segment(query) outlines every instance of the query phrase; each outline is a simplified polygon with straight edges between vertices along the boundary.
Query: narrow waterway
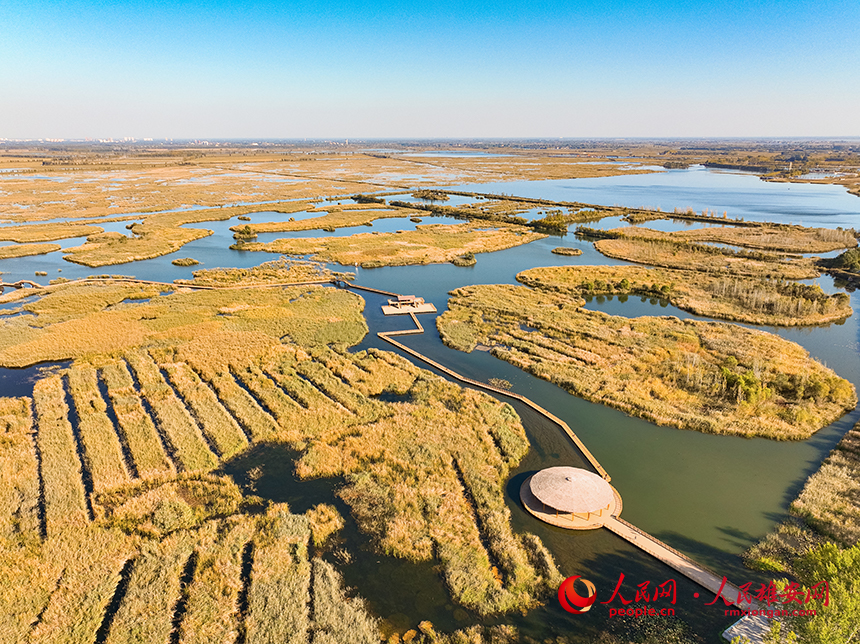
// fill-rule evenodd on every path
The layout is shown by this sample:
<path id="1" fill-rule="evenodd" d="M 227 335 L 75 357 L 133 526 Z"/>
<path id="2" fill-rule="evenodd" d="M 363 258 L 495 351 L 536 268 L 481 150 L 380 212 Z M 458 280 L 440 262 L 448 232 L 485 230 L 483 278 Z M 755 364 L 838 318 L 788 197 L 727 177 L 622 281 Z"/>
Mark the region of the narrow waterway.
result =
<path id="1" fill-rule="evenodd" d="M 622 517 L 740 584 L 760 578 L 744 568 L 738 555 L 782 519 L 804 481 L 858 417 L 855 411 L 805 441 L 792 443 L 709 435 L 661 427 L 575 397 L 484 352 L 462 353 L 443 346 L 435 330 L 434 315 L 423 315 L 424 335 L 399 338 L 403 343 L 470 378 L 485 381 L 492 377 L 508 379 L 516 392 L 525 395 L 568 423 L 611 475 L 625 502 Z M 860 200 L 836 186 L 764 183 L 753 176 L 694 168 L 648 175 L 468 186 L 463 189 L 570 201 L 686 209 L 728 211 L 728 216 L 860 229 Z M 529 473 L 551 465 L 581 463 L 580 455 L 558 429 L 524 406 L 516 404 L 533 447 L 507 483 L 507 499 L 516 531 L 537 533 L 552 551 L 565 575 L 580 574 L 596 583 L 599 599 L 608 598 L 623 572 L 628 595 L 643 581 L 678 580 L 677 614 L 714 642 L 717 632 L 731 622 L 718 607 L 704 605 L 711 597 L 693 598 L 694 585 L 605 530 L 572 533 L 540 523 L 519 507 L 519 485 Z M 443 265 L 357 269 L 356 284 L 401 293 L 416 293 L 444 312 L 450 290 L 470 284 L 515 283 L 516 273 L 536 266 L 626 264 L 597 254 L 592 245 L 569 234 L 490 254 L 480 254 L 474 267 Z M 452 605 L 431 568 L 377 556 L 350 523 L 343 544 L 357 551 L 351 563 L 339 562 L 347 579 L 378 614 L 398 624 L 430 619 L 442 630 L 480 621 L 477 616 Z M 233 240 L 228 227 L 243 223 L 235 220 L 188 225 L 215 233 L 162 258 L 93 270 L 64 261 L 61 253 L 0 261 L 3 280 L 33 279 L 36 270 L 49 272 L 47 279 L 109 273 L 163 281 L 187 278 L 198 268 L 255 266 L 276 256 L 227 249 Z M 860 386 L 858 314 L 842 323 L 813 328 L 767 329 L 800 344 L 856 386 Z M 508 616 L 501 621 L 517 624 L 525 634 L 541 639 L 560 633 L 586 643 L 606 625 L 607 607 L 572 618 L 552 603 L 525 616 Z M 269 468 L 260 492 L 269 499 L 286 500 L 297 509 L 310 498 L 332 502 L 336 480 L 295 486 L 288 468 Z M 657 315 L 694 317 L 664 301 L 630 298 L 594 298 L 586 307 L 624 316 Z M 363 293 L 370 333 L 355 350 L 372 346 L 390 350 L 374 333 L 409 327 L 409 318 L 384 318 L 379 308 L 384 298 Z M 405 230 L 415 226 L 407 218 L 375 221 L 372 226 L 298 233 L 294 236 L 338 236 L 360 232 Z M 32 388 L 33 370 L 0 370 L 0 395 L 26 395 Z M 550 253 L 557 246 L 578 247 L 584 254 L 571 258 Z M 194 257 L 202 265 L 182 268 L 169 264 L 176 257 Z M 255 451 L 250 461 L 280 462 L 280 456 Z M 649 222 L 655 227 L 678 229 L 690 226 L 688 222 Z M 827 291 L 835 290 L 829 277 L 818 280 Z M 252 221 L 269 221 L 266 213 L 252 214 Z M 81 243 L 78 239 L 58 242 L 65 248 Z M 860 310 L 860 296 L 852 294 L 852 307 Z M 602 221 L 600 227 L 623 225 L 617 221 Z M 427 223 L 451 219 L 421 217 Z M 126 222 L 111 227 L 123 233 Z M 233 469 L 241 477 L 241 462 Z M 270 238 L 292 236 L 278 232 Z M 334 270 L 355 270 L 335 265 Z"/>

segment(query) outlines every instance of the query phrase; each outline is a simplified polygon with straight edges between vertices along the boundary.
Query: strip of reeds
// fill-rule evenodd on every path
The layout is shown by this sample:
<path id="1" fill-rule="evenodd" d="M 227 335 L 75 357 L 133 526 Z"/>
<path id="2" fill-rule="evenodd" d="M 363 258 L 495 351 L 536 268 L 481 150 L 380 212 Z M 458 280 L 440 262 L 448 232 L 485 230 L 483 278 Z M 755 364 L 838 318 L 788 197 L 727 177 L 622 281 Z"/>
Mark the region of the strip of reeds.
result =
<path id="1" fill-rule="evenodd" d="M 69 387 L 77 414 L 79 423 L 78 429 L 84 448 L 84 461 L 93 478 L 93 485 L 96 492 L 124 483 L 129 479 L 123 458 L 121 445 L 112 423 L 106 412 L 106 404 L 100 394 L 96 369 L 88 365 L 74 365 L 67 373 Z"/>
<path id="2" fill-rule="evenodd" d="M 129 237 L 120 233 L 110 232 L 90 236 L 85 244 L 66 249 L 69 254 L 63 257 L 68 261 L 90 267 L 97 267 L 120 264 L 154 258 L 174 252 L 189 242 L 213 234 L 211 230 L 202 229 L 159 226 L 147 223 L 135 225 L 132 229 L 134 236 Z"/>
<path id="3" fill-rule="evenodd" d="M 657 423 L 712 433 L 729 433 L 786 440 L 803 440 L 856 405 L 856 394 L 852 385 L 813 359 L 803 348 L 776 335 L 729 324 L 681 320 L 669 316 L 628 319 L 580 309 L 577 301 L 567 296 L 513 286 L 471 286 L 453 291 L 448 311 L 436 320 L 445 344 L 469 352 L 479 343 L 492 347 L 493 354 L 535 375 L 555 383 L 578 396 L 612 406 Z"/>
<path id="4" fill-rule="evenodd" d="M 269 644 L 273 642 L 288 644 L 306 644 L 310 641 L 311 617 L 309 613 L 311 572 L 307 549 L 311 531 L 305 516 L 290 514 L 286 509 L 275 506 L 263 520 L 259 533 L 255 538 L 251 584 L 248 595 L 248 613 L 245 619 L 247 644 Z"/>
<path id="5" fill-rule="evenodd" d="M 31 399 L 1 397 L 0 402 L 0 541 L 7 539 L 11 541 L 29 542 L 39 537 L 40 525 L 40 513 L 39 500 L 40 490 L 38 464 L 32 439 L 33 420 L 31 413 Z"/>
<path id="6" fill-rule="evenodd" d="M 115 592 L 124 564 L 134 555 L 136 548 L 134 540 L 116 530 L 107 530 L 93 523 L 88 529 L 67 531 L 60 538 L 47 540 L 41 554 L 42 562 L 56 562 L 61 574 L 39 619 L 26 639 L 14 640 L 18 642 L 26 641 L 34 644 L 79 644 L 83 642 L 93 642 L 104 617 L 105 611 Z M 27 592 L 28 588 L 17 590 Z"/>
<path id="7" fill-rule="evenodd" d="M 143 407 L 131 376 L 124 362 L 112 362 L 101 368 L 101 375 L 106 385 L 120 429 L 127 444 L 139 476 L 145 478 L 175 472 L 174 468 L 167 456 L 152 420 Z"/>
<path id="8" fill-rule="evenodd" d="M 77 237 L 82 237 L 103 232 L 103 228 L 79 223 L 60 222 L 56 223 L 33 224 L 17 226 L 4 226 L 0 231 L 0 240 L 22 243 L 51 241 Z"/>
<path id="9" fill-rule="evenodd" d="M 313 572 L 314 644 L 341 644 L 346 641 L 355 644 L 377 644 L 380 639 L 378 621 L 369 615 L 362 599 L 358 597 L 349 598 L 345 596 L 342 577 L 330 563 L 320 558 L 314 558 L 313 563 Z"/>
<path id="10" fill-rule="evenodd" d="M 201 375 L 215 390 L 220 401 L 242 425 L 254 441 L 262 440 L 278 429 L 278 423 L 271 415 L 261 408 L 254 398 L 238 384 L 232 375 L 227 371 L 217 372 L 213 370 L 206 370 Z"/>
<path id="11" fill-rule="evenodd" d="M 61 246 L 57 244 L 43 243 L 34 243 L 30 244 L 15 244 L 0 246 L 0 259 L 6 259 L 46 254 L 60 250 Z"/>
<path id="12" fill-rule="evenodd" d="M 377 234 L 363 233 L 347 237 L 305 238 L 286 238 L 267 243 L 249 243 L 242 246 L 243 250 L 263 251 L 291 255 L 314 255 L 321 260 L 332 261 L 345 266 L 359 264 L 366 267 L 426 264 L 448 262 L 468 252 L 477 253 L 498 251 L 535 241 L 546 236 L 521 227 L 502 224 L 488 230 L 482 222 L 450 225 L 435 224 L 418 226 L 416 230 Z"/>
<path id="13" fill-rule="evenodd" d="M 238 599 L 241 588 L 241 572 L 244 547 L 251 539 L 257 523 L 246 517 L 238 516 L 213 523 L 210 529 L 217 528 L 217 533 L 209 536 L 202 535 L 197 547 L 198 556 L 192 582 L 186 592 L 187 600 L 186 611 L 180 627 L 179 640 L 184 644 L 211 644 L 219 642 L 232 642 L 238 627 Z"/>
<path id="14" fill-rule="evenodd" d="M 251 393 L 256 396 L 276 419 L 281 427 L 289 427 L 290 423 L 295 421 L 297 416 L 302 410 L 301 406 L 282 391 L 273 380 L 266 375 L 256 364 L 246 364 L 239 366 L 234 366 L 232 370 L 237 379 L 248 388 Z"/>
<path id="15" fill-rule="evenodd" d="M 608 232 L 618 234 L 631 239 L 637 239 L 719 243 L 771 251 L 790 253 L 822 253 L 857 246 L 857 241 L 851 231 L 825 228 L 809 228 L 796 225 L 774 224 L 762 224 L 748 227 L 729 226 L 701 228 L 668 232 L 640 227 L 627 227 L 614 229 Z"/>
<path id="16" fill-rule="evenodd" d="M 49 537 L 55 535 L 69 527 L 84 527 L 88 521 L 88 512 L 80 462 L 71 424 L 68 419 L 68 410 L 61 376 L 56 374 L 39 380 L 34 384 L 33 397 L 37 421 L 37 443 L 40 455 L 46 522 Z"/>
<path id="17" fill-rule="evenodd" d="M 175 283 L 211 286 L 228 286 L 258 284 L 281 284 L 293 282 L 297 283 L 332 279 L 351 280 L 355 278 L 355 273 L 337 272 L 328 269 L 323 263 L 304 260 L 288 259 L 283 257 L 249 268 L 225 268 L 205 269 L 194 271 L 192 280 L 176 280 Z"/>
<path id="18" fill-rule="evenodd" d="M 136 644 L 144 642 L 166 642 L 172 629 L 173 609 L 180 596 L 180 577 L 199 538 L 195 531 L 180 531 L 169 536 L 159 543 L 143 542 L 141 552 L 135 562 L 125 595 L 115 616 L 105 644 Z"/>
<path id="19" fill-rule="evenodd" d="M 141 386 L 142 392 L 154 412 L 160 427 L 169 440 L 183 469 L 188 471 L 212 469 L 218 465 L 218 459 L 209 449 L 197 425 L 186 409 L 182 401 L 177 398 L 171 388 L 164 380 L 158 368 L 149 355 L 142 352 L 128 352 L 125 357 L 134 371 Z"/>
<path id="20" fill-rule="evenodd" d="M 848 296 L 843 293 L 828 295 L 818 285 L 808 285 L 789 281 L 720 275 L 689 271 L 631 266 L 562 266 L 531 269 L 517 274 L 517 280 L 531 287 L 547 291 L 561 292 L 576 297 L 595 295 L 635 295 L 668 299 L 674 305 L 699 315 L 758 324 L 793 326 L 800 325 L 822 324 L 849 317 L 852 313 Z"/>
<path id="21" fill-rule="evenodd" d="M 776 526 L 763 538 L 743 554 L 745 562 L 751 568 L 772 572 L 794 572 L 794 565 L 797 559 L 823 544 L 836 542 L 840 547 L 851 547 L 860 541 L 860 510 L 857 503 L 857 498 L 860 491 L 860 423 L 857 423 L 841 440 L 822 463 L 819 469 L 808 478 L 800 494 L 790 505 L 791 516 Z"/>
<path id="22" fill-rule="evenodd" d="M 596 250 L 609 257 L 644 264 L 669 268 L 693 270 L 706 272 L 776 279 L 809 279 L 818 277 L 820 273 L 809 258 L 794 259 L 781 258 L 760 253 L 756 256 L 751 253 L 739 252 L 703 245 L 689 245 L 660 241 L 644 241 L 629 239 L 600 239 L 594 243 Z"/>
<path id="23" fill-rule="evenodd" d="M 366 421 L 371 419 L 379 413 L 378 406 L 372 401 L 345 384 L 323 365 L 315 361 L 308 360 L 297 363 L 296 371 L 315 385 L 324 393 L 341 404 L 347 409 Z"/>
<path id="24" fill-rule="evenodd" d="M 248 442 L 242 430 L 227 410 L 223 407 L 214 393 L 187 364 L 171 362 L 160 365 L 167 373 L 173 385 L 193 412 L 202 430 L 216 448 L 223 459 L 228 458 L 246 447 Z"/>

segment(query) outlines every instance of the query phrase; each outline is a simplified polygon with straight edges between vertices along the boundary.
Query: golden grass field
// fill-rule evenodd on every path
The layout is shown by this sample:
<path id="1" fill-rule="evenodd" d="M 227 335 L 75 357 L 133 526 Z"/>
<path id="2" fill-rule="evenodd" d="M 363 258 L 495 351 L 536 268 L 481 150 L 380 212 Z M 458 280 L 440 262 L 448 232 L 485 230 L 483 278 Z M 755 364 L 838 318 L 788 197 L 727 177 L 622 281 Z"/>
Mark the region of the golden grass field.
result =
<path id="1" fill-rule="evenodd" d="M 809 286 L 791 282 L 732 276 L 723 276 L 700 272 L 633 266 L 567 266 L 531 269 L 517 274 L 517 280 L 525 285 L 542 290 L 562 293 L 576 297 L 592 295 L 607 295 L 659 297 L 669 300 L 673 305 L 698 315 L 759 325 L 780 326 L 802 326 L 828 323 L 847 318 L 853 313 L 847 294 L 841 293 L 829 296 L 818 286 Z"/>
<path id="2" fill-rule="evenodd" d="M 299 516 L 286 507 L 256 499 L 217 470 L 256 443 L 284 443 L 296 452 L 296 472 L 300 477 L 342 480 L 338 493 L 359 525 L 384 553 L 412 560 L 435 560 L 455 602 L 486 615 L 531 609 L 551 597 L 562 577 L 538 538 L 513 532 L 502 488 L 508 472 L 529 449 L 523 428 L 513 409 L 484 394 L 453 385 L 390 353 L 372 350 L 351 354 L 342 350 L 365 336 L 362 299 L 346 291 L 316 286 L 273 288 L 247 286 L 309 269 L 303 264 L 280 260 L 239 274 L 202 274 L 201 281 L 243 283 L 247 288 L 160 293 L 163 286 L 116 282 L 62 284 L 43 289 L 41 298 L 25 305 L 35 315 L 28 330 L 13 325 L 2 332 L 4 364 L 73 358 L 72 366 L 36 381 L 33 398 L 0 398 L 0 579 L 3 583 L 2 631 L 35 642 L 90 642 L 97 634 L 107 642 L 160 641 L 170 636 L 187 643 L 242 634 L 246 642 L 288 641 L 375 642 L 398 632 L 369 614 L 360 598 L 346 599 L 338 570 L 320 557 L 344 522 L 333 506 L 316 506 Z M 409 636 L 413 642 L 483 642 L 514 631 L 475 627 L 445 636 L 424 622 Z M 401 394 L 404 402 L 388 403 L 375 398 L 384 391 Z M 84 567 L 77 552 L 87 543 Z M 241 573 L 250 560 L 251 576 Z"/>
<path id="3" fill-rule="evenodd" d="M 449 262 L 467 253 L 491 252 L 525 244 L 545 236 L 520 226 L 496 225 L 489 229 L 485 223 L 476 222 L 450 225 L 439 224 L 420 225 L 414 230 L 391 233 L 361 233 L 347 237 L 279 239 L 269 243 L 247 243 L 242 246 L 243 250 L 263 251 L 295 256 L 312 255 L 315 259 L 338 263 L 345 266 L 358 265 L 365 267 L 425 264 Z"/>
<path id="4" fill-rule="evenodd" d="M 595 249 L 609 257 L 654 266 L 719 274 L 793 280 L 815 278 L 821 274 L 810 258 L 797 258 L 759 253 L 736 253 L 703 245 L 679 244 L 666 241 L 650 241 L 622 238 L 620 239 L 600 239 L 594 243 Z"/>
<path id="5" fill-rule="evenodd" d="M 820 253 L 857 247 L 857 240 L 850 231 L 825 228 L 811 228 L 793 225 L 783 225 L 771 224 L 747 227 L 731 226 L 711 227 L 668 232 L 633 226 L 613 229 L 608 232 L 624 238 L 651 241 L 668 241 L 674 243 L 690 242 L 726 244 L 761 250 L 789 253 Z"/>
<path id="6" fill-rule="evenodd" d="M 579 308 L 582 300 L 569 295 L 506 285 L 463 287 L 452 292 L 447 311 L 436 322 L 445 344 L 467 352 L 479 345 L 489 347 L 492 354 L 586 399 L 608 405 L 659 424 L 712 433 L 760 436 L 781 440 L 802 440 L 856 406 L 857 399 L 853 385 L 808 356 L 806 349 L 772 334 L 725 323 L 682 321 L 672 317 L 622 318 Z"/>

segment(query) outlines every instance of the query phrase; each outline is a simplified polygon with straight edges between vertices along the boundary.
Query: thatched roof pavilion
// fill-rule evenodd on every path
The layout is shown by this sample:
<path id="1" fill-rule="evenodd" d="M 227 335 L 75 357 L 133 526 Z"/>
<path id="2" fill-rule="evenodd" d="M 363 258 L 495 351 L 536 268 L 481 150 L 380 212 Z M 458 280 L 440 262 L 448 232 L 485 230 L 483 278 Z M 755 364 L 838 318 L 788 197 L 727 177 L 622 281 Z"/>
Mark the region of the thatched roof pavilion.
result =
<path id="1" fill-rule="evenodd" d="M 527 479 L 521 489 L 521 499 L 528 510 L 537 517 L 552 524 L 575 529 L 584 529 L 600 527 L 612 515 L 617 515 L 621 508 L 621 498 L 609 483 L 598 475 L 580 468 L 562 466 L 544 469 Z"/>

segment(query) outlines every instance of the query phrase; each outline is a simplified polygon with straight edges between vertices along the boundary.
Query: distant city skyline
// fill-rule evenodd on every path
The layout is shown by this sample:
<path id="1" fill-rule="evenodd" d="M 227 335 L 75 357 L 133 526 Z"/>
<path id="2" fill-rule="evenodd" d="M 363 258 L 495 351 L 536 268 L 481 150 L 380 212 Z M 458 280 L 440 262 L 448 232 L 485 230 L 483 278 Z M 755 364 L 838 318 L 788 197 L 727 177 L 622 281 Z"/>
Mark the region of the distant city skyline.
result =
<path id="1" fill-rule="evenodd" d="M 712 2 L 692 5 L 672 0 L 525 4 L 512 2 L 347 1 L 315 3 L 251 2 L 63 2 L 5 0 L 0 7 L 0 139 L 235 139 L 626 138 L 843 138 L 860 136 L 860 84 L 855 80 L 860 58 L 856 26 L 860 21 L 858 2 Z"/>

